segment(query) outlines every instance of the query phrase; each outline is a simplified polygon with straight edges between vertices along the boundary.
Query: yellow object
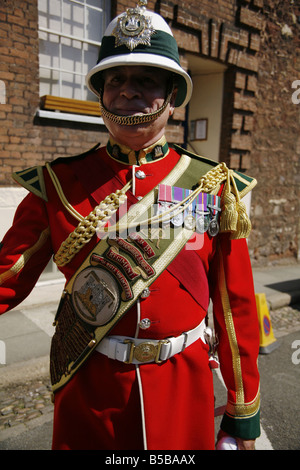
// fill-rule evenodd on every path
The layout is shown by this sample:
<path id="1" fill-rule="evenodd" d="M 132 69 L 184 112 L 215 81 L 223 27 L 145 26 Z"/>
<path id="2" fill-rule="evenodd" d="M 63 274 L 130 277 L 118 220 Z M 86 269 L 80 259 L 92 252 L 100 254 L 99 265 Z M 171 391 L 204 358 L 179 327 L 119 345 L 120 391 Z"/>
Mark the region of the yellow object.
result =
<path id="1" fill-rule="evenodd" d="M 238 214 L 236 210 L 236 198 L 231 192 L 227 192 L 224 196 L 222 201 L 223 209 L 221 216 L 220 227 L 221 232 L 235 232 L 237 226 Z"/>
<path id="2" fill-rule="evenodd" d="M 251 223 L 249 217 L 248 217 L 245 204 L 241 201 L 238 201 L 236 207 L 238 216 L 237 221 L 236 232 L 232 233 L 230 238 L 233 239 L 246 238 L 250 235 L 251 229 Z"/>
<path id="3" fill-rule="evenodd" d="M 260 292 L 259 294 L 255 294 L 258 316 L 259 323 L 260 345 L 259 354 L 268 354 L 274 350 L 278 345 L 276 338 L 274 336 L 271 320 L 265 294 Z"/>
<path id="4" fill-rule="evenodd" d="M 241 200 L 239 192 L 233 175 L 233 171 L 226 168 L 227 172 L 227 180 L 222 200 L 222 211 L 220 223 L 220 232 L 231 232 L 230 238 L 233 239 L 247 238 L 251 231 L 251 223 L 247 213 L 245 204 Z M 235 195 L 231 191 L 231 182 L 232 184 Z"/>

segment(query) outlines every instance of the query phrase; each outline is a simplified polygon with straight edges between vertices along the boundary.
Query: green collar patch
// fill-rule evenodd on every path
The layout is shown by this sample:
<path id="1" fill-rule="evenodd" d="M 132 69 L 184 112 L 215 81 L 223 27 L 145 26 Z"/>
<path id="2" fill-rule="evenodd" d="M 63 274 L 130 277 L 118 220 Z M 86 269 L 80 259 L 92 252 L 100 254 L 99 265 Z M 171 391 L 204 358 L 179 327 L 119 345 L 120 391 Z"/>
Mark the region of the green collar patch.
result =
<path id="1" fill-rule="evenodd" d="M 136 151 L 131 149 L 127 146 L 121 145 L 111 139 L 107 142 L 106 150 L 110 157 L 124 164 L 131 165 L 135 165 L 140 166 L 144 164 L 153 162 L 163 158 L 167 155 L 169 151 L 169 147 L 165 137 L 163 137 L 153 145 L 147 148 Z"/>

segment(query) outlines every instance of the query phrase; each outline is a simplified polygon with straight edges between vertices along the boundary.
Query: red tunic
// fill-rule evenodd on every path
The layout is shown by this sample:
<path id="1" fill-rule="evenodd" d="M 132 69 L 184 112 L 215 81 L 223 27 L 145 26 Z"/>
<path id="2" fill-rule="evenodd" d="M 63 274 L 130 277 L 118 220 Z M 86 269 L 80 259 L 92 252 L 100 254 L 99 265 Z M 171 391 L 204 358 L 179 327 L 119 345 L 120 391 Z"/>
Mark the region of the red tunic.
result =
<path id="1" fill-rule="evenodd" d="M 94 352 L 71 380 L 55 394 L 53 449 L 59 449 L 166 449 L 214 449 L 214 399 L 212 373 L 208 361 L 208 347 L 200 339 L 181 353 L 160 364 L 128 365 Z M 228 404 L 222 426 L 226 431 L 243 438 L 256 438 L 259 434 L 259 376 L 256 364 L 259 346 L 258 324 L 251 268 L 245 239 L 231 241 L 226 233 L 212 238 L 207 234 L 196 236 L 150 287 L 150 296 L 140 301 L 139 306 L 132 307 L 114 328 L 110 334 L 135 336 L 140 320 L 146 318 L 150 320 L 150 328 L 138 330 L 138 338 L 162 339 L 171 336 L 176 336 L 195 327 L 205 318 L 210 296 L 214 306 L 214 321 L 220 344 L 218 351 L 222 372 L 228 391 Z M 0 314 L 12 309 L 28 295 L 51 257 L 79 222 L 64 208 L 46 171 L 45 180 L 48 202 L 30 193 L 17 209 L 13 226 L 5 236 L 0 254 Z M 76 159 L 57 161 L 53 167 L 67 199 L 81 215 L 86 216 L 100 202 L 99 183 L 107 185 L 108 194 L 117 188 L 103 169 L 103 161 L 113 170 L 119 181 L 119 189 L 132 178 L 132 167 L 111 159 L 103 148 L 84 157 L 85 174 L 79 174 Z M 178 161 L 179 156 L 173 149 L 165 158 L 138 167 L 147 174 L 144 180 L 136 179 L 135 196 L 144 196 L 166 176 Z M 95 236 L 66 266 L 60 268 L 68 281 L 98 241 Z M 132 202 L 137 200 L 129 193 Z"/>

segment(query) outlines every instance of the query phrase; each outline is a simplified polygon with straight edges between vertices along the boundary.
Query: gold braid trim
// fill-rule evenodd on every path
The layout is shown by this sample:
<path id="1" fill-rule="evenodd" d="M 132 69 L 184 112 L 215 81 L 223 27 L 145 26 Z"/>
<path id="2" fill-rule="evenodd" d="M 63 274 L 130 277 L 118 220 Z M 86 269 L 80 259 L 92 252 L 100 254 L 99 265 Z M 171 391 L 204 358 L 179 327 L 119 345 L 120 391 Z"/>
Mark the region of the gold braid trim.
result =
<path id="1" fill-rule="evenodd" d="M 88 243 L 98 229 L 99 230 L 104 226 L 114 213 L 118 210 L 119 206 L 125 202 L 127 198 L 125 194 L 130 185 L 129 183 L 121 190 L 116 190 L 116 192 L 111 194 L 104 199 L 88 216 L 84 217 L 75 229 L 61 245 L 54 258 L 55 263 L 59 266 L 64 266 L 79 252 L 86 243 Z"/>
<path id="2" fill-rule="evenodd" d="M 83 220 L 83 216 L 74 209 L 72 205 L 68 202 L 63 192 L 59 181 L 55 173 L 52 169 L 48 161 L 45 165 L 47 169 L 54 186 L 61 201 L 63 205 L 73 217 L 75 217 L 77 220 L 82 221 Z"/>
<path id="3" fill-rule="evenodd" d="M 199 187 L 197 189 L 198 192 L 204 192 L 212 194 L 217 194 L 221 184 L 226 178 L 229 171 L 225 163 L 222 162 L 208 172 L 200 179 L 198 183 Z"/>
<path id="4" fill-rule="evenodd" d="M 26 264 L 30 259 L 44 244 L 47 240 L 50 234 L 50 228 L 48 227 L 40 234 L 39 238 L 35 244 L 27 249 L 24 253 L 20 255 L 19 259 L 16 262 L 11 268 L 0 275 L 0 284 L 1 286 L 4 282 L 18 274 L 22 270 Z"/>
<path id="5" fill-rule="evenodd" d="M 222 252 L 219 243 L 218 246 L 218 251 L 220 259 L 219 272 L 219 286 L 221 299 L 224 315 L 224 319 L 230 347 L 232 358 L 232 364 L 233 376 L 235 385 L 236 405 L 244 405 L 245 402 L 244 397 L 244 388 L 242 372 L 240 352 L 239 351 L 239 346 L 237 340 L 235 326 L 231 309 L 230 301 L 228 293 Z"/>
<path id="6" fill-rule="evenodd" d="M 121 190 L 116 190 L 116 192 L 109 195 L 88 215 L 84 217 L 75 210 L 67 200 L 62 190 L 61 186 L 57 177 L 49 164 L 45 164 L 59 197 L 63 205 L 68 211 L 72 215 L 78 220 L 80 221 L 78 225 L 75 229 L 61 245 L 54 257 L 54 260 L 57 266 L 63 266 L 70 262 L 73 257 L 80 251 L 85 244 L 89 242 L 97 230 L 104 226 L 114 213 L 118 210 L 119 206 L 125 202 L 127 198 L 126 193 L 131 185 L 131 181 L 124 186 Z"/>
<path id="7" fill-rule="evenodd" d="M 247 214 L 245 203 L 241 201 L 239 193 L 236 186 L 235 180 L 236 179 L 232 178 L 234 190 L 236 195 L 237 200 L 236 204 L 237 218 L 236 229 L 231 235 L 230 239 L 246 238 L 250 235 L 251 229 L 251 222 Z"/>
<path id="8" fill-rule="evenodd" d="M 260 392 L 259 388 L 257 394 L 255 397 L 251 402 L 247 403 L 240 403 L 242 404 L 231 402 L 229 399 L 226 408 L 226 414 L 232 417 L 237 419 L 238 418 L 242 419 L 243 418 L 248 418 L 256 415 L 260 408 Z"/>

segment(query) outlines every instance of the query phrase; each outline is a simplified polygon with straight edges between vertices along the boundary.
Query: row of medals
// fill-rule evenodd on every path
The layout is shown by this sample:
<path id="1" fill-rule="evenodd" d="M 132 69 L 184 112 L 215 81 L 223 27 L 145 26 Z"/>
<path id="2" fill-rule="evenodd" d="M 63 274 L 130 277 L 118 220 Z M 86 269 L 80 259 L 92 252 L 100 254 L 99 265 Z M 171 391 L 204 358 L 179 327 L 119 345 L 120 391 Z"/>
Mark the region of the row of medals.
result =
<path id="1" fill-rule="evenodd" d="M 193 213 L 189 210 L 187 214 L 185 210 L 173 216 L 171 215 L 169 220 L 163 222 L 163 224 L 168 224 L 170 220 L 174 227 L 179 227 L 183 225 L 190 230 L 195 228 L 198 233 L 203 234 L 206 232 L 213 237 L 217 235 L 219 231 L 218 214 L 221 210 L 218 206 L 207 204 L 208 211 L 200 211 L 196 209 Z M 160 201 L 159 203 L 158 212 L 163 214 L 165 211 L 170 209 L 175 203 Z M 191 215 L 195 212 L 195 216 Z"/>

